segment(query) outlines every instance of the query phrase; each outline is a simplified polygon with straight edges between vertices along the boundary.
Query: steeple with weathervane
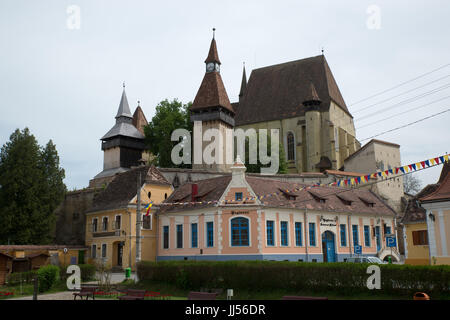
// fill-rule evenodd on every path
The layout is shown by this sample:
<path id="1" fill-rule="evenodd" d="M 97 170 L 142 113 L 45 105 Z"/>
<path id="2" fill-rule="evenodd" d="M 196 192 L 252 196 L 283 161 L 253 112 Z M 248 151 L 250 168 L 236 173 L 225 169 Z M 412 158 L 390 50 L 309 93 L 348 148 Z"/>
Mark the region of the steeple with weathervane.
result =
<path id="1" fill-rule="evenodd" d="M 197 121 L 202 121 L 202 130 L 203 132 L 210 128 L 218 129 L 225 136 L 226 129 L 233 129 L 235 124 L 234 120 L 235 112 L 230 102 L 220 74 L 220 69 L 221 63 L 218 54 L 217 46 L 215 38 L 215 29 L 213 29 L 213 36 L 208 55 L 205 61 L 206 67 L 206 71 L 199 89 L 193 102 L 190 108 L 190 118 L 192 122 Z M 206 169 L 216 171 L 228 171 L 231 165 L 226 165 L 224 158 L 222 164 L 193 164 L 193 169 Z M 223 141 L 221 153 L 225 158 L 229 152 L 231 145 L 227 145 L 226 141 Z M 196 137 L 194 131 L 194 141 L 202 141 L 201 137 Z M 207 146 L 203 143 L 202 150 Z"/>
<path id="2" fill-rule="evenodd" d="M 104 153 L 103 171 L 96 175 L 93 179 L 97 179 L 112 176 L 118 173 L 126 171 L 133 166 L 139 165 L 139 161 L 145 148 L 144 141 L 144 136 L 140 130 L 132 123 L 136 121 L 131 113 L 128 102 L 125 90 L 125 83 L 123 83 L 123 90 L 118 110 L 115 117 L 116 121 L 115 125 L 101 138 L 102 143 L 101 147 Z"/>

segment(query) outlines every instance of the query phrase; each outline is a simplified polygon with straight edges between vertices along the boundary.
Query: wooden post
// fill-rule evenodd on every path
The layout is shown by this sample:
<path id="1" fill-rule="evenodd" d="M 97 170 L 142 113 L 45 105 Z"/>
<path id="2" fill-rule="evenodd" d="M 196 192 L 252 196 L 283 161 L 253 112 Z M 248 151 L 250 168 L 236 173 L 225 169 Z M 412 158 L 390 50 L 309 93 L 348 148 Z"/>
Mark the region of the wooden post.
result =
<path id="1" fill-rule="evenodd" d="M 34 285 L 33 296 L 33 300 L 37 300 L 38 288 L 38 279 L 37 275 L 34 279 Z"/>

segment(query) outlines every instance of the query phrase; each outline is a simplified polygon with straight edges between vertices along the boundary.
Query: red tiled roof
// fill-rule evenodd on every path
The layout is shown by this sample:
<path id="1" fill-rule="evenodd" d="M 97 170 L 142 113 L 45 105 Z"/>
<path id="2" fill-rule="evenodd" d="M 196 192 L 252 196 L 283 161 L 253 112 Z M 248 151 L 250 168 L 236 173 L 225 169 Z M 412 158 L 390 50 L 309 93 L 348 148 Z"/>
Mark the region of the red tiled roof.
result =
<path id="1" fill-rule="evenodd" d="M 419 199 L 422 202 L 426 202 L 441 201 L 450 200 L 450 175 L 448 172 L 447 174 L 443 180 L 442 183 L 440 183 L 438 188 L 432 193 Z"/>
<path id="2" fill-rule="evenodd" d="M 283 181 L 246 176 L 247 181 L 257 196 L 275 193 L 279 193 L 268 197 L 261 200 L 264 206 L 269 207 L 307 209 L 325 211 L 395 215 L 395 211 L 369 190 L 359 189 L 350 189 L 330 186 L 316 187 L 308 190 L 292 191 L 293 190 L 307 185 Z M 231 176 L 225 176 L 197 181 L 199 194 L 206 194 L 195 201 L 218 201 L 222 195 L 231 180 Z M 166 203 L 181 202 L 191 202 L 191 183 L 186 183 L 178 189 L 165 201 Z M 215 202 L 210 204 L 171 205 L 161 206 L 161 213 L 196 209 L 215 206 Z M 352 201 L 351 205 L 347 205 L 337 196 L 338 194 Z M 286 199 L 285 193 L 279 190 L 289 190 L 288 195 L 295 195 L 294 199 L 290 200 Z M 326 200 L 325 202 L 318 202 L 312 193 Z M 364 202 L 369 202 L 375 205 L 369 206 Z"/>
<path id="3" fill-rule="evenodd" d="M 350 176 L 354 176 L 358 177 L 363 176 L 366 174 L 361 173 L 345 171 L 335 170 L 326 170 L 325 169 L 326 173 L 334 175 Z"/>
<path id="4" fill-rule="evenodd" d="M 213 38 L 211 42 L 210 49 L 207 57 L 205 61 L 205 63 L 213 62 L 217 62 L 220 64 L 221 64 L 220 60 L 219 60 L 217 47 L 215 39 Z"/>
<path id="5" fill-rule="evenodd" d="M 224 85 L 221 77 L 219 72 L 209 72 L 205 73 L 204 77 L 196 96 L 193 103 L 190 108 L 191 111 L 199 110 L 214 107 L 222 107 L 234 113 L 233 107 L 230 102 Z"/>
<path id="6" fill-rule="evenodd" d="M 404 224 L 420 222 L 426 222 L 426 210 L 419 205 L 418 199 L 434 192 L 438 188 L 439 184 L 429 184 L 422 189 L 417 195 L 410 199 L 408 201 L 406 206 L 404 215 L 401 221 Z"/>

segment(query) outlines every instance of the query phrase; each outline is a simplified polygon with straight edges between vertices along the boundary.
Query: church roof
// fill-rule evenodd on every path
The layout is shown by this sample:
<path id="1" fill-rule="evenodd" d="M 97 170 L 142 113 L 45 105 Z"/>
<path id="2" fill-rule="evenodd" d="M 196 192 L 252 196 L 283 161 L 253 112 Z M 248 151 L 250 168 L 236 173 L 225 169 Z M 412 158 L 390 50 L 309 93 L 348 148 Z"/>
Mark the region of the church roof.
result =
<path id="1" fill-rule="evenodd" d="M 134 119 L 132 114 L 131 114 L 124 87 L 121 99 L 116 117 L 116 122 L 114 126 L 100 139 L 105 140 L 110 139 L 114 137 L 119 136 L 129 137 L 137 139 L 144 139 L 144 134 L 139 131 L 133 124 Z"/>
<path id="2" fill-rule="evenodd" d="M 123 122 L 119 122 L 121 123 L 116 123 L 101 139 L 101 140 L 105 140 L 118 136 L 122 136 L 134 138 L 139 139 L 144 139 L 144 135 L 131 123 Z"/>
<path id="3" fill-rule="evenodd" d="M 218 62 L 220 65 L 221 63 L 218 56 L 217 46 L 214 37 L 211 42 L 210 49 L 207 58 L 206 57 L 205 63 L 214 62 Z"/>
<path id="4" fill-rule="evenodd" d="M 222 107 L 234 113 L 234 111 L 229 100 L 226 90 L 221 77 L 218 72 L 210 72 L 205 74 L 205 75 L 192 105 L 191 104 L 190 110 L 197 110 L 204 109 L 210 107 Z"/>
<path id="5" fill-rule="evenodd" d="M 125 117 L 132 118 L 132 116 L 127 99 L 125 91 L 125 86 L 122 93 L 122 95 L 118 110 L 116 117 L 116 119 L 120 117 Z"/>
<path id="6" fill-rule="evenodd" d="M 326 60 L 322 54 L 318 56 L 270 66 L 256 69 L 252 71 L 246 87 L 245 95 L 239 104 L 239 107 L 235 117 L 236 125 L 243 125 L 247 124 L 293 117 L 299 116 L 303 116 L 306 110 L 302 103 L 308 99 L 311 95 L 311 83 L 314 85 L 317 97 L 319 97 L 322 102 L 319 110 L 328 111 L 331 99 L 351 116 Z"/>
<path id="7" fill-rule="evenodd" d="M 132 124 L 143 134 L 144 134 L 144 130 L 143 127 L 148 124 L 148 122 L 142 109 L 140 106 L 138 106 L 135 111 L 133 115 L 133 119 Z"/>
<path id="8" fill-rule="evenodd" d="M 241 84 L 239 96 L 241 98 L 245 93 L 246 88 L 247 84 L 247 80 L 245 66 L 244 64 L 243 68 L 243 72 Z"/>

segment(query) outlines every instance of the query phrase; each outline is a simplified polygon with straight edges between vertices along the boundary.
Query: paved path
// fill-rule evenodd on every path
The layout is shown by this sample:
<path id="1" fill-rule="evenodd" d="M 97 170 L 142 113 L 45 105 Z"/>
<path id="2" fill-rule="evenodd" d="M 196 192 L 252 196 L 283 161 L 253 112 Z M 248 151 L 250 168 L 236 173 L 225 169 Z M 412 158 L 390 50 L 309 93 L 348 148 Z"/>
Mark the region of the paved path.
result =
<path id="1" fill-rule="evenodd" d="M 73 292 L 69 291 L 64 291 L 66 292 L 61 292 L 49 294 L 42 294 L 38 295 L 37 299 L 40 300 L 73 300 Z M 121 283 L 124 279 L 125 281 L 125 277 L 124 273 L 113 273 L 111 277 L 111 283 L 114 284 Z M 24 297 L 7 299 L 10 300 L 31 300 L 34 298 L 31 296 L 26 296 Z M 131 273 L 131 279 L 136 280 L 137 278 L 135 273 Z M 92 282 L 88 282 L 85 284 L 96 284 L 99 282 L 95 281 L 90 281 Z"/>

